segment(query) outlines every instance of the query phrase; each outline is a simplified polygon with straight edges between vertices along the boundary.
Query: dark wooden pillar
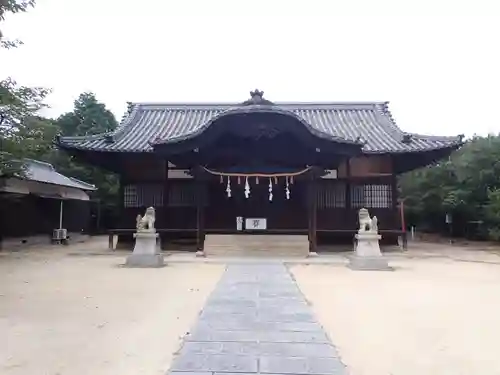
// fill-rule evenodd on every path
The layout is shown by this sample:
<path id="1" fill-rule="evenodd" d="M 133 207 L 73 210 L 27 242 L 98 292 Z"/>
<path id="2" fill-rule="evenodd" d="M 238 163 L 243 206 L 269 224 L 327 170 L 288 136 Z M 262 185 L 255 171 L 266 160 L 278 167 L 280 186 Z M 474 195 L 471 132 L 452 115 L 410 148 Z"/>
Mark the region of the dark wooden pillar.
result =
<path id="1" fill-rule="evenodd" d="M 350 157 L 346 162 L 346 186 L 345 184 L 346 189 L 345 194 L 345 205 L 346 209 L 350 211 L 352 207 L 351 194 L 351 174 L 350 161 Z"/>
<path id="2" fill-rule="evenodd" d="M 393 174 L 391 177 L 391 192 L 392 200 L 391 205 L 393 210 L 398 211 L 398 204 L 399 200 L 398 193 L 398 184 L 397 175 Z"/>
<path id="3" fill-rule="evenodd" d="M 119 178 L 119 189 L 118 196 L 119 202 L 117 202 L 119 217 L 118 221 L 118 225 L 115 225 L 115 229 L 125 227 L 125 222 L 124 224 L 123 219 L 125 212 L 125 201 L 124 190 L 125 184 L 124 177 L 120 175 Z"/>
<path id="4" fill-rule="evenodd" d="M 204 176 L 201 171 L 201 168 L 198 168 L 195 174 L 196 203 L 197 219 L 197 251 L 203 252 L 204 248 L 205 234 L 205 211 L 204 213 L 205 205 L 205 180 Z"/>
<path id="5" fill-rule="evenodd" d="M 315 170 L 310 174 L 309 180 L 308 195 L 309 208 L 308 211 L 309 217 L 308 224 L 309 222 L 308 228 L 309 250 L 310 253 L 317 252 L 317 182 L 318 175 Z"/>
<path id="6" fill-rule="evenodd" d="M 163 218 L 165 225 L 165 229 L 167 226 L 168 218 L 169 212 L 168 214 L 169 202 L 169 177 L 168 179 L 169 174 L 169 170 L 168 161 L 165 161 L 165 165 L 164 170 L 165 168 L 165 174 L 163 182 L 163 212 L 164 218 Z"/>
<path id="7" fill-rule="evenodd" d="M 163 181 L 163 203 L 162 212 L 163 228 L 168 229 L 170 220 L 169 219 L 170 212 L 169 211 L 169 200 L 170 182 L 168 177 L 169 175 L 169 163 L 167 159 L 165 162 L 164 171 L 165 175 Z M 164 232 L 166 233 L 160 234 L 161 246 L 163 250 L 168 248 L 171 237 L 168 232 Z"/>
<path id="8" fill-rule="evenodd" d="M 403 216 L 404 214 L 402 211 L 403 207 L 403 203 L 399 199 L 398 178 L 397 173 L 396 162 L 394 158 L 392 158 L 391 163 L 392 170 L 391 183 L 391 193 L 392 197 L 391 206 L 389 209 L 393 211 L 395 218 L 394 217 L 395 228 L 399 227 L 401 231 L 401 243 L 403 250 L 407 250 L 408 246 L 408 236 L 406 228 L 406 224 Z"/>
<path id="9" fill-rule="evenodd" d="M 122 249 L 133 250 L 134 242 L 132 235 L 132 233 L 128 233 L 120 232 L 119 229 L 126 229 L 135 227 L 134 223 L 128 223 L 127 220 L 129 218 L 125 211 L 125 200 L 124 191 L 125 185 L 129 182 L 121 175 L 119 179 L 119 188 L 118 199 L 120 200 L 118 203 L 118 210 L 119 216 L 116 221 L 114 227 L 115 231 L 110 231 L 110 237 L 109 244 L 111 248 L 113 247 L 112 242 L 114 242 L 114 235 L 116 234 L 117 237 L 116 242 L 116 249 Z"/>
<path id="10" fill-rule="evenodd" d="M 351 218 L 353 217 L 352 210 L 353 209 L 352 204 L 352 189 L 351 178 L 352 180 L 351 173 L 350 158 L 348 158 L 346 162 L 346 181 L 345 188 L 346 186 L 345 199 L 346 199 L 345 204 L 346 213 L 345 217 L 347 222 L 350 224 L 351 222 Z M 354 250 L 356 247 L 356 239 L 354 235 L 353 237 L 353 244 Z M 355 225 L 359 224 L 356 221 Z"/>

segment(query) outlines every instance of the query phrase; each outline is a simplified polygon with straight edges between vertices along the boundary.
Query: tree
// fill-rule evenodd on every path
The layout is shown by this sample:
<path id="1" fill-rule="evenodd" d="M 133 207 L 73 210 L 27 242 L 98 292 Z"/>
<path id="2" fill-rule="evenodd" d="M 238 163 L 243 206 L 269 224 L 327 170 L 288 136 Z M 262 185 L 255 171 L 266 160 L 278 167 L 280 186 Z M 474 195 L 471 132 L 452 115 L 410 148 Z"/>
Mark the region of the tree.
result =
<path id="1" fill-rule="evenodd" d="M 86 92 L 79 95 L 78 99 L 74 103 L 74 110 L 59 117 L 57 121 L 61 129 L 63 136 L 84 135 L 89 135 L 107 132 L 114 130 L 117 126 L 117 122 L 112 112 L 106 109 L 105 105 L 97 101 L 94 93 Z"/>
<path id="2" fill-rule="evenodd" d="M 15 161 L 28 156 L 30 150 L 33 151 L 33 139 L 38 139 L 38 141 L 47 140 L 43 134 L 46 130 L 50 133 L 53 128 L 50 123 L 38 116 L 37 113 L 44 105 L 43 101 L 50 90 L 36 87 L 32 88 L 18 85 L 12 79 L 8 78 L 0 81 L 0 140 L 1 144 L 0 165 L 0 176 L 12 173 L 22 173 L 21 165 Z M 50 141 L 42 145 L 36 147 L 49 147 Z"/>
<path id="3" fill-rule="evenodd" d="M 34 7 L 35 3 L 35 0 L 20 0 L 22 1 L 14 0 L 0 0 L 0 21 L 4 21 L 6 15 L 10 13 L 13 14 L 19 13 L 27 11 L 29 7 Z M 17 47 L 21 42 L 17 40 L 12 41 L 8 40 L 5 40 L 1 29 L 0 30 L 0 47 L 7 48 Z"/>
<path id="4" fill-rule="evenodd" d="M 18 85 L 13 79 L 7 78 L 0 81 L 0 176 L 14 173 L 23 174 L 22 163 L 17 162 L 23 158 L 34 154 L 39 155 L 42 151 L 51 147 L 44 134 L 46 130 L 49 134 L 53 134 L 53 126 L 47 121 L 37 116 L 38 111 L 45 106 L 43 101 L 50 90 L 38 87 L 32 88 Z M 6 15 L 10 13 L 14 14 L 26 11 L 35 4 L 34 0 L 17 1 L 13 0 L 0 0 L 0 21 L 4 20 Z M 5 40 L 0 28 L 0 48 L 7 48 L 16 47 L 21 42 Z"/>
<path id="5" fill-rule="evenodd" d="M 99 102 L 93 93 L 82 93 L 74 103 L 74 107 L 73 111 L 61 115 L 54 123 L 64 136 L 76 136 L 96 134 L 112 131 L 119 125 L 112 112 L 107 109 L 104 104 Z M 99 199 L 102 203 L 102 209 L 109 214 L 115 210 L 118 197 L 119 182 L 117 177 L 113 174 L 91 166 L 80 163 L 61 151 L 57 150 L 51 158 L 51 162 L 56 165 L 61 173 L 70 175 L 82 180 L 96 185 L 99 189 L 94 194 L 94 198 Z"/>
<path id="6" fill-rule="evenodd" d="M 441 231 L 445 229 L 444 218 L 447 213 L 452 215 L 454 228 L 458 234 L 465 234 L 468 225 L 472 222 L 484 223 L 482 234 L 491 238 L 500 239 L 500 136 L 491 135 L 486 137 L 475 137 L 470 140 L 459 150 L 452 154 L 449 160 L 440 162 L 435 165 L 411 172 L 403 176 L 400 180 L 401 195 L 405 200 L 409 222 L 434 231 Z"/>

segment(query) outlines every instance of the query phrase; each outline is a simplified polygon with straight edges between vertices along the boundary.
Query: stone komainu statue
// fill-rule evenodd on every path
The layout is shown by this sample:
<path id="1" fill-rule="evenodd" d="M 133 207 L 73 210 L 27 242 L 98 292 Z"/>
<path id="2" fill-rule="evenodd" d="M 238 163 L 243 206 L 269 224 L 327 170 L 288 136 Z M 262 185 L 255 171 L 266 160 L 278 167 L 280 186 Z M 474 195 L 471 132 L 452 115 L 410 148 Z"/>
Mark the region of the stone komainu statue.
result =
<path id="1" fill-rule="evenodd" d="M 378 233 L 378 220 L 376 216 L 372 218 L 370 218 L 369 211 L 365 208 L 361 208 L 358 213 L 359 217 L 359 228 L 358 233 L 368 232 L 377 233 Z"/>
<path id="2" fill-rule="evenodd" d="M 145 212 L 144 216 L 138 215 L 136 219 L 136 228 L 138 232 L 141 231 L 148 231 L 152 232 L 155 231 L 154 222 L 155 224 L 155 209 L 152 207 L 148 207 Z"/>

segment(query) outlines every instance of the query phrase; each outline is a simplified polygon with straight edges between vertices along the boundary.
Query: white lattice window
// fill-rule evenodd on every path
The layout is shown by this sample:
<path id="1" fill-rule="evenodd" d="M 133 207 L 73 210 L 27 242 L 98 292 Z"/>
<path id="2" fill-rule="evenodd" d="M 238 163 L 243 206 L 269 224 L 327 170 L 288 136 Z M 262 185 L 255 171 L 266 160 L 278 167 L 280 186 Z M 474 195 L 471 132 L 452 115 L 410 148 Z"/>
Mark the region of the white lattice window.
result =
<path id="1" fill-rule="evenodd" d="M 367 185 L 355 185 L 351 186 L 351 206 L 354 208 L 388 208 L 392 207 L 392 190 L 390 185 L 384 184 L 371 184 Z"/>
<path id="2" fill-rule="evenodd" d="M 139 207 L 138 205 L 138 201 L 137 186 L 135 185 L 128 185 L 126 186 L 125 186 L 123 191 L 124 207 Z"/>
<path id="3" fill-rule="evenodd" d="M 124 207 L 147 207 L 151 206 L 156 208 L 157 207 L 163 207 L 163 184 L 143 184 L 141 185 L 128 185 L 124 187 Z"/>
<path id="4" fill-rule="evenodd" d="M 346 187 L 345 183 L 341 182 L 337 182 L 335 183 L 321 183 L 318 185 L 317 202 L 318 209 L 327 208 L 344 208 L 346 205 L 346 196 L 345 198 Z"/>

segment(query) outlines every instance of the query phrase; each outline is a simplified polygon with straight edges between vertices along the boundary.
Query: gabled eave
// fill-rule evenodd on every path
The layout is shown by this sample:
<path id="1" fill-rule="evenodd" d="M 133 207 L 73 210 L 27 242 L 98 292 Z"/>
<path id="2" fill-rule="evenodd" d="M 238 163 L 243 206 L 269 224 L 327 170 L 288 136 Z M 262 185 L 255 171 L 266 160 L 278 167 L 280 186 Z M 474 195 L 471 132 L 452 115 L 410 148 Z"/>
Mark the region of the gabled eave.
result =
<path id="1" fill-rule="evenodd" d="M 154 153 L 154 149 L 164 145 L 174 145 L 199 136 L 222 117 L 237 113 L 263 112 L 286 113 L 293 116 L 306 127 L 309 132 L 320 141 L 332 142 L 344 145 L 362 145 L 361 153 L 366 154 L 392 154 L 399 155 L 432 152 L 442 149 L 456 149 L 462 144 L 460 137 L 438 137 L 410 134 L 412 139 L 408 144 L 403 141 L 406 134 L 398 127 L 389 110 L 387 102 L 348 102 L 326 103 L 283 103 L 266 101 L 262 104 L 255 104 L 252 100 L 241 103 L 207 103 L 201 104 L 163 103 L 136 103 L 131 105 L 130 109 L 117 129 L 110 133 L 76 137 L 59 137 L 55 143 L 59 148 L 72 152 L 104 154 L 123 154 Z"/>

